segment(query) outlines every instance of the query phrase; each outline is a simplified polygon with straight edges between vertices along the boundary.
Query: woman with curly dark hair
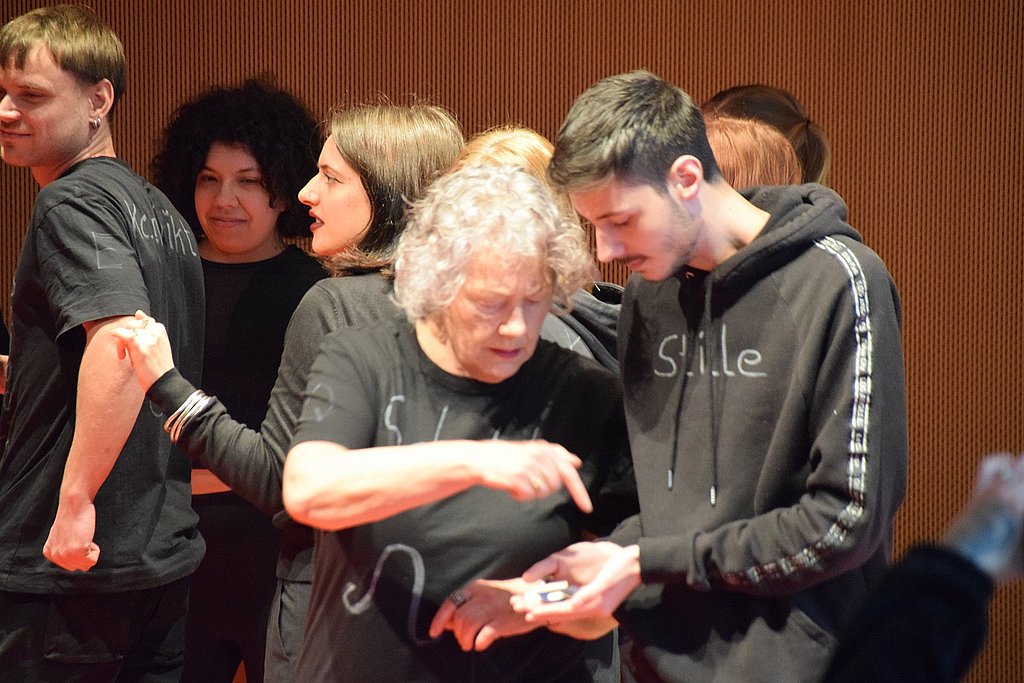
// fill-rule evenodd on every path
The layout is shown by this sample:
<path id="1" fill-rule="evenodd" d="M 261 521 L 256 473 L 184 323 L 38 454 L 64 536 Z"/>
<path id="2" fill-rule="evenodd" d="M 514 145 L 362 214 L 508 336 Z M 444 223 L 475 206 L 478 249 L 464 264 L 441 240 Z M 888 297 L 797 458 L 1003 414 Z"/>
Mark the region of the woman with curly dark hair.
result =
<path id="1" fill-rule="evenodd" d="M 253 429 L 260 429 L 277 375 L 289 319 L 305 292 L 327 274 L 315 259 L 283 238 L 310 234 L 306 208 L 297 201 L 298 190 L 316 170 L 317 125 L 302 103 L 292 95 L 261 81 L 251 80 L 236 88 L 213 88 L 178 108 L 164 132 L 162 149 L 153 161 L 154 181 L 174 203 L 197 236 L 205 277 L 206 326 L 202 385 L 221 398 L 233 417 Z M 207 469 L 193 469 L 193 506 L 199 516 L 198 526 L 207 544 L 207 553 L 192 580 L 190 613 L 187 621 L 184 681 L 231 682 L 240 662 L 244 662 L 248 682 L 263 681 L 267 623 L 275 590 L 278 536 L 270 517 L 234 493 Z"/>

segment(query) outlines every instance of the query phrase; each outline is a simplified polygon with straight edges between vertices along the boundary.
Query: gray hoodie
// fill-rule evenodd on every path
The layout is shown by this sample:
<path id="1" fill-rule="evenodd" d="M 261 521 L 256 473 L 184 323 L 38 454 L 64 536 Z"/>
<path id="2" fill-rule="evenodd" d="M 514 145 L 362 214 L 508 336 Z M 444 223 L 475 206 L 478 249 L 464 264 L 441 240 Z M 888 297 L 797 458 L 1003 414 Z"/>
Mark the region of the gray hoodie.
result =
<path id="1" fill-rule="evenodd" d="M 641 681 L 815 681 L 821 677 L 836 646 L 835 634 L 882 572 L 890 556 L 893 518 L 905 493 L 907 452 L 903 361 L 900 342 L 900 306 L 896 288 L 884 265 L 846 222 L 846 207 L 836 193 L 815 184 L 796 187 L 749 188 L 743 194 L 772 217 L 756 239 L 709 273 L 686 269 L 660 283 L 633 278 L 626 288 L 619 331 L 625 404 L 641 507 L 640 516 L 627 521 L 612 535 L 615 542 L 639 544 L 643 586 L 624 604 L 619 615 L 631 633 Z"/>

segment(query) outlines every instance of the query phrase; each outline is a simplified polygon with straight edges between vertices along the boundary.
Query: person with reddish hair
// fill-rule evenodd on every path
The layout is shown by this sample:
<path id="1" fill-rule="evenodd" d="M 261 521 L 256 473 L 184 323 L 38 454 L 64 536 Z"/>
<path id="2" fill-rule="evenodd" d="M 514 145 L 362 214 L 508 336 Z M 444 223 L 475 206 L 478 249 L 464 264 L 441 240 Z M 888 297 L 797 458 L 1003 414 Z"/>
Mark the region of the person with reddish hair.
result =
<path id="1" fill-rule="evenodd" d="M 778 130 L 760 121 L 724 116 L 713 116 L 706 119 L 707 136 L 722 175 L 729 184 L 738 189 L 756 185 L 777 185 L 800 184 L 802 171 L 792 145 Z"/>
<path id="2" fill-rule="evenodd" d="M 802 104 L 788 91 L 772 86 L 760 84 L 750 84 L 731 87 L 712 96 L 701 108 L 705 117 L 728 116 L 762 121 L 778 129 L 791 143 L 803 170 L 800 182 L 826 183 L 831 159 L 830 145 L 823 129 L 808 116 Z"/>
<path id="3" fill-rule="evenodd" d="M 542 326 L 541 337 L 594 359 L 613 371 L 618 371 L 617 346 L 617 322 L 622 292 L 622 287 L 611 282 L 590 282 L 573 294 L 571 310 L 548 314 Z M 490 129 L 476 135 L 468 141 L 452 168 L 453 170 L 473 165 L 493 165 L 510 164 L 522 168 L 542 181 L 567 218 L 578 224 L 579 219 L 566 194 L 558 191 L 548 182 L 547 171 L 553 149 L 552 143 L 538 132 L 523 126 L 507 125 Z"/>

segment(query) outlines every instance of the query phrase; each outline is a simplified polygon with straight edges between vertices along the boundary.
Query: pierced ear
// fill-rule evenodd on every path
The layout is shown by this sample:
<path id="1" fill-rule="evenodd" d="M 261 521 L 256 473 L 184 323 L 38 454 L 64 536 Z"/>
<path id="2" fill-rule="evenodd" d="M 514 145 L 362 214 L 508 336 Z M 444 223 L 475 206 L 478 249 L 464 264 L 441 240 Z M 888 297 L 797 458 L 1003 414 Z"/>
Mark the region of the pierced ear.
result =
<path id="1" fill-rule="evenodd" d="M 114 91 L 112 83 L 107 79 L 103 79 L 92 86 L 89 93 L 91 109 L 91 117 L 101 119 L 106 118 L 114 102 Z"/>
<path id="2" fill-rule="evenodd" d="M 674 192 L 682 200 L 690 199 L 698 193 L 703 182 L 703 165 L 697 158 L 691 155 L 684 155 L 677 158 L 670 168 L 667 181 L 670 190 Z"/>

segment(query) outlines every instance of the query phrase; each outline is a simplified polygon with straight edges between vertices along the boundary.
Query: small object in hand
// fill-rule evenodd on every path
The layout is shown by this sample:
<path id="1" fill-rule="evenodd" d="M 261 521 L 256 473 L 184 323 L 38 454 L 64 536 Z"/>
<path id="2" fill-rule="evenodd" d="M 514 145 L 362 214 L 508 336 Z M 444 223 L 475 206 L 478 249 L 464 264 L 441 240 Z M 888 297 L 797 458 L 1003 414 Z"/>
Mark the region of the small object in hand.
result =
<path id="1" fill-rule="evenodd" d="M 524 599 L 528 605 L 532 606 L 543 603 L 551 603 L 564 601 L 569 598 L 578 591 L 579 587 L 574 585 L 570 585 L 568 581 L 562 580 L 560 581 L 546 581 L 540 582 L 534 589 L 524 593 Z"/>
<path id="2" fill-rule="evenodd" d="M 447 597 L 454 605 L 457 609 L 469 601 L 469 597 L 468 597 L 460 590 L 455 590 Z"/>

